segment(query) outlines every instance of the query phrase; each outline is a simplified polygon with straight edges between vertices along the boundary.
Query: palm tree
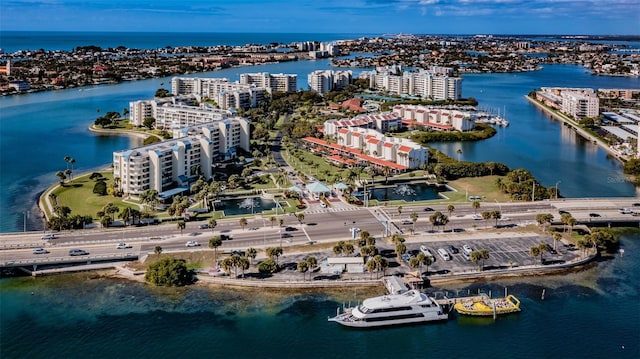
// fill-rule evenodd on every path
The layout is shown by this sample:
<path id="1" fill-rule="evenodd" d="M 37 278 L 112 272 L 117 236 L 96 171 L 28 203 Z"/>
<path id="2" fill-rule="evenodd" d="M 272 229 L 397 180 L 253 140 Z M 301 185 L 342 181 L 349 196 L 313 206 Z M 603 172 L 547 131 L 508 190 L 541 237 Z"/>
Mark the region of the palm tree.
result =
<path id="1" fill-rule="evenodd" d="M 210 238 L 208 245 L 209 247 L 210 248 L 214 249 L 214 263 L 216 266 L 217 268 L 217 248 L 221 246 L 222 244 L 222 240 L 220 236 L 217 236 Z"/>
<path id="2" fill-rule="evenodd" d="M 181 220 L 177 222 L 177 229 L 179 229 L 181 233 L 181 235 L 183 234 L 183 230 L 186 228 L 186 224 L 184 220 Z"/>
<path id="3" fill-rule="evenodd" d="M 543 254 L 547 252 L 547 248 L 546 244 L 542 243 L 541 242 L 538 246 L 538 248 L 540 253 L 540 257 L 541 265 L 543 262 Z"/>
<path id="4" fill-rule="evenodd" d="M 556 250 L 556 243 L 561 240 L 562 236 L 560 233 L 554 232 L 552 236 L 554 241 L 554 250 Z"/>
<path id="5" fill-rule="evenodd" d="M 410 216 L 411 219 L 413 223 L 413 231 L 415 231 L 415 223 L 417 222 L 418 218 L 418 216 L 416 212 L 412 212 Z"/>
<path id="6" fill-rule="evenodd" d="M 456 207 L 452 204 L 450 204 L 447 206 L 447 210 L 449 213 L 449 217 L 451 217 L 453 212 L 454 212 L 455 208 Z"/>
<path id="7" fill-rule="evenodd" d="M 296 216 L 298 221 L 301 223 L 303 222 L 305 217 L 303 213 L 298 213 Z"/>
<path id="8" fill-rule="evenodd" d="M 489 259 L 489 251 L 486 249 L 482 249 L 479 251 L 482 261 L 482 270 L 484 270 L 484 261 L 488 259 Z"/>
<path id="9" fill-rule="evenodd" d="M 297 271 L 303 273 L 303 282 L 306 278 L 306 274 L 305 273 L 310 269 L 306 260 L 301 260 L 301 261 L 297 263 Z"/>
<path id="10" fill-rule="evenodd" d="M 491 218 L 491 212 L 487 211 L 483 211 L 481 214 L 482 217 L 485 222 L 485 226 L 487 226 L 487 220 Z"/>
<path id="11" fill-rule="evenodd" d="M 56 175 L 59 179 L 60 184 L 63 186 L 64 186 L 64 182 L 66 178 L 66 176 L 64 172 L 62 171 L 58 171 L 57 170 Z"/>
<path id="12" fill-rule="evenodd" d="M 570 217 L 567 221 L 567 223 L 569 226 L 569 235 L 571 236 L 573 228 L 576 225 L 577 221 L 574 217 Z"/>
<path id="13" fill-rule="evenodd" d="M 397 209 L 399 217 L 402 213 L 403 208 L 402 206 L 398 206 Z"/>
<path id="14" fill-rule="evenodd" d="M 283 251 L 282 247 L 267 247 L 266 249 L 266 253 L 269 258 L 276 261 L 276 266 L 278 263 L 278 259 L 281 254 L 282 256 Z"/>
<path id="15" fill-rule="evenodd" d="M 491 218 L 494 219 L 495 219 L 495 225 L 497 228 L 498 224 L 498 221 L 501 217 L 501 212 L 498 210 L 495 210 L 491 211 Z"/>
<path id="16" fill-rule="evenodd" d="M 406 253 L 407 249 L 406 245 L 403 243 L 397 243 L 395 248 L 397 257 L 399 258 L 403 255 L 402 254 Z"/>
<path id="17" fill-rule="evenodd" d="M 308 264 L 310 272 L 314 272 L 313 271 L 317 266 L 318 262 L 316 258 L 313 256 L 308 256 L 306 260 Z M 311 277 L 311 274 L 310 275 Z"/>
<path id="18" fill-rule="evenodd" d="M 474 215 L 478 214 L 477 213 L 477 209 L 480 208 L 480 202 L 478 201 L 473 201 L 471 205 L 474 210 Z"/>
<path id="19" fill-rule="evenodd" d="M 541 255 L 540 250 L 538 247 L 539 246 L 532 246 L 529 251 L 529 255 L 534 258 L 538 256 L 539 255 Z"/>
<path id="20" fill-rule="evenodd" d="M 163 250 L 164 249 L 160 246 L 155 246 L 154 251 L 155 254 L 159 257 Z"/>
<path id="21" fill-rule="evenodd" d="M 247 219 L 243 217 L 239 219 L 239 225 L 242 227 L 243 231 L 245 227 L 248 223 Z"/>
<path id="22" fill-rule="evenodd" d="M 213 233 L 214 228 L 217 226 L 217 222 L 215 218 L 210 218 L 208 222 L 209 227 Z"/>
<path id="23" fill-rule="evenodd" d="M 470 259 L 473 263 L 477 265 L 477 262 L 482 259 L 481 253 L 479 251 L 475 250 L 470 253 Z"/>
<path id="24" fill-rule="evenodd" d="M 276 221 L 276 217 L 275 216 L 271 216 L 269 219 L 269 220 L 271 223 L 271 227 L 273 227 L 273 225 Z"/>
<path id="25" fill-rule="evenodd" d="M 255 259 L 257 255 L 257 251 L 255 248 L 251 247 L 246 250 L 246 255 L 250 260 L 251 261 Z M 251 265 L 251 262 L 250 263 Z"/>

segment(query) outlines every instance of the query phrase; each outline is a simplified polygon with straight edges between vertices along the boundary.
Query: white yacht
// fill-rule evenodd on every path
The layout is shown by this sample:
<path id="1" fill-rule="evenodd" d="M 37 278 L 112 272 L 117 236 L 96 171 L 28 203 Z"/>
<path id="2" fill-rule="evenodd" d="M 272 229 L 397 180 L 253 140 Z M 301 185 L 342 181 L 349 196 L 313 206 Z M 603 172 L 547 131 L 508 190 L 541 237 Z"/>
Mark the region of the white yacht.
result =
<path id="1" fill-rule="evenodd" d="M 367 299 L 360 305 L 354 308 L 349 308 L 343 313 L 327 320 L 336 322 L 345 326 L 364 328 L 408 324 L 444 320 L 448 320 L 448 313 L 444 312 L 442 307 L 432 298 L 416 290 L 412 290 L 399 294 L 386 295 Z"/>

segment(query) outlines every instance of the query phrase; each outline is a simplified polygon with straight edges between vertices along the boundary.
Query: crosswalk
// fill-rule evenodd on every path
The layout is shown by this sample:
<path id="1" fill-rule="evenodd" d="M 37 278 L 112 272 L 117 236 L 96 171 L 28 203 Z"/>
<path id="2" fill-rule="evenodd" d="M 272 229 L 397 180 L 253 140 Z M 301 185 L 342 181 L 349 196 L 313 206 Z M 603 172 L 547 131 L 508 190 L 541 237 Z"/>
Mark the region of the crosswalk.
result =
<path id="1" fill-rule="evenodd" d="M 331 208 L 325 208 L 311 209 L 304 212 L 304 213 L 309 214 L 318 214 L 334 212 L 341 212 L 356 211 L 360 209 L 361 208 L 355 207 L 333 207 Z"/>

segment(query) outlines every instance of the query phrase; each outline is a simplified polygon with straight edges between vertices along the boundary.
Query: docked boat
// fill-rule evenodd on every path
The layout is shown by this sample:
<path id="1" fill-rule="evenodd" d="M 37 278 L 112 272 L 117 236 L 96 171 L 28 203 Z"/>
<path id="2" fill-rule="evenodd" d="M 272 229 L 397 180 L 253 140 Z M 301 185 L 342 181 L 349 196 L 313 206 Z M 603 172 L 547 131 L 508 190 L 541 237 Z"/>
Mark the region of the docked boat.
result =
<path id="1" fill-rule="evenodd" d="M 512 313 L 521 311 L 520 306 L 520 301 L 514 295 L 509 295 L 504 298 L 491 299 L 487 297 L 478 297 L 468 300 L 457 302 L 454 306 L 454 308 L 459 314 L 475 316 L 491 316 Z"/>
<path id="2" fill-rule="evenodd" d="M 447 320 L 449 314 L 444 312 L 443 308 L 432 298 L 416 290 L 412 290 L 399 294 L 395 294 L 387 295 L 366 299 L 359 306 L 345 310 L 345 312 L 327 320 L 336 322 L 342 325 L 352 327 L 365 328 L 398 325 L 411 324 L 434 321 Z"/>

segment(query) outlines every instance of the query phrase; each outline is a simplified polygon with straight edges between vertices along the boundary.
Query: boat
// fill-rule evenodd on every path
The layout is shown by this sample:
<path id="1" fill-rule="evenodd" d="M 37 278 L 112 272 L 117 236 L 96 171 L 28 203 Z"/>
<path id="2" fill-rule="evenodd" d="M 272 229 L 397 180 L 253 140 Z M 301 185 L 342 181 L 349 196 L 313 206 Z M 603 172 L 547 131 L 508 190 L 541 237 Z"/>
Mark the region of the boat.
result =
<path id="1" fill-rule="evenodd" d="M 428 296 L 416 290 L 410 290 L 400 294 L 393 294 L 365 299 L 362 304 L 356 307 L 346 309 L 344 313 L 339 314 L 339 308 L 336 316 L 328 319 L 331 322 L 336 322 L 347 327 L 367 328 L 398 325 L 413 324 L 426 322 L 448 320 L 448 315 L 434 298 Z"/>
<path id="2" fill-rule="evenodd" d="M 512 313 L 521 311 L 520 306 L 520 301 L 514 295 L 508 295 L 507 297 L 501 298 L 491 299 L 486 296 L 476 297 L 475 298 L 455 303 L 454 308 L 459 314 L 475 316 L 491 316 Z"/>

